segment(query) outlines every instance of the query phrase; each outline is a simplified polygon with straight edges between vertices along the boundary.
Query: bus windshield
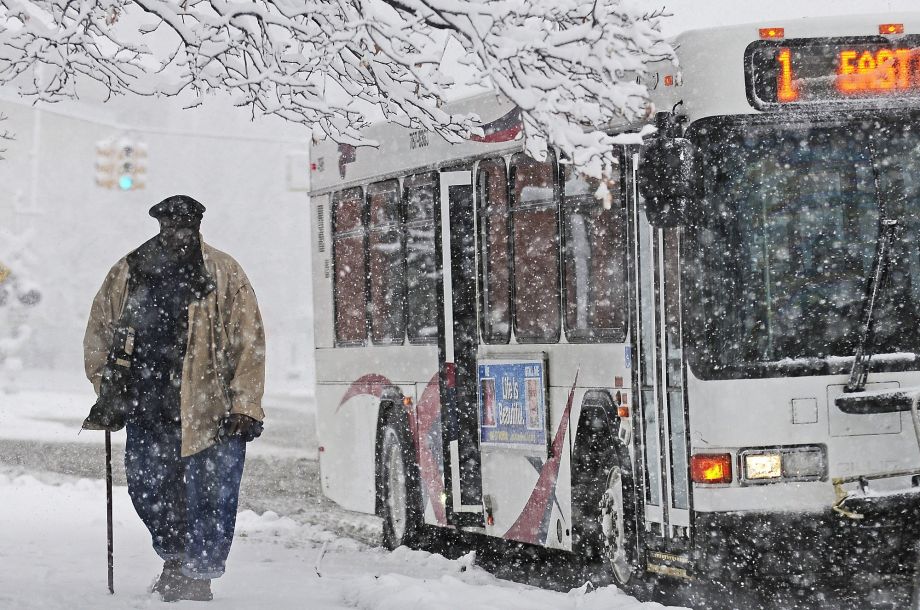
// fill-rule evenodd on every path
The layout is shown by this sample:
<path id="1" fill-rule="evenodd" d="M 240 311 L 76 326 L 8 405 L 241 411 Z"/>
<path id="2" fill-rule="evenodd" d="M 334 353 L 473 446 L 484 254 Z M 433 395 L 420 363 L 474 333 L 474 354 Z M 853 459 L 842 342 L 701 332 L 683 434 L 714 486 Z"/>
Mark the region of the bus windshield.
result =
<path id="1" fill-rule="evenodd" d="M 876 254 L 881 216 L 898 220 L 889 256 L 889 272 L 875 315 L 875 333 L 867 348 L 874 355 L 870 370 L 917 369 L 920 342 L 920 224 L 920 135 L 913 117 L 881 119 L 878 115 L 841 123 L 814 121 L 779 126 L 717 119 L 692 128 L 693 140 L 700 150 L 703 169 L 703 206 L 686 231 L 683 280 L 687 285 L 690 340 L 687 345 L 693 372 L 704 378 L 724 378 L 847 373 L 852 365 Z"/>

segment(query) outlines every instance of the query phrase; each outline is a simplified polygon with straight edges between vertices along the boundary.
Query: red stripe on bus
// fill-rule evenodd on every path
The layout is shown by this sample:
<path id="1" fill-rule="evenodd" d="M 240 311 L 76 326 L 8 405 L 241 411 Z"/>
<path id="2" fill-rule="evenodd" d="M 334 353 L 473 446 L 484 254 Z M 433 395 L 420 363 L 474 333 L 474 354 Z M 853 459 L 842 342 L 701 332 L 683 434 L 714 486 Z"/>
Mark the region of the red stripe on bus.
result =
<path id="1" fill-rule="evenodd" d="M 576 372 L 575 379 L 569 393 L 566 405 L 552 444 L 552 455 L 542 468 L 537 482 L 526 505 L 513 525 L 502 537 L 531 544 L 540 544 L 546 532 L 541 531 L 545 516 L 550 507 L 550 503 L 555 491 L 565 435 L 567 430 L 577 382 L 578 372 Z"/>
<path id="2" fill-rule="evenodd" d="M 367 374 L 354 381 L 343 396 L 337 408 L 337 411 L 349 400 L 354 397 L 362 395 L 371 395 L 377 398 L 381 396 L 384 387 L 393 383 L 388 379 L 382 375 L 374 374 Z"/>
<path id="3" fill-rule="evenodd" d="M 469 140 L 480 143 L 490 143 L 505 142 L 514 140 L 522 130 L 522 125 L 517 125 L 506 129 L 481 136 L 472 135 Z"/>
<path id="4" fill-rule="evenodd" d="M 415 410 L 416 422 L 410 422 L 414 433 L 420 477 L 438 523 L 442 525 L 447 525 L 446 513 L 443 498 L 444 486 L 440 463 L 428 443 L 433 427 L 440 424 L 441 416 L 440 392 L 438 376 L 436 373 L 425 388 Z M 410 411 L 410 419 L 414 417 Z"/>

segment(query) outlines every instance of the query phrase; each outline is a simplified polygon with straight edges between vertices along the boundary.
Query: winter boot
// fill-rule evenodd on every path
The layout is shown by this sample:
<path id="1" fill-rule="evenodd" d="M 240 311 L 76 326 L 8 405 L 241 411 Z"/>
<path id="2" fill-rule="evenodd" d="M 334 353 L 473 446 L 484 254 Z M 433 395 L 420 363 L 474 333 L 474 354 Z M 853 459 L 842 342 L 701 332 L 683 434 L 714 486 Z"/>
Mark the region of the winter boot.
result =
<path id="1" fill-rule="evenodd" d="M 181 576 L 180 567 L 181 569 L 181 559 L 171 559 L 165 561 L 163 567 L 162 572 L 150 588 L 150 593 L 157 593 L 162 596 L 168 588 L 174 588 L 177 577 Z"/>
<path id="2" fill-rule="evenodd" d="M 210 586 L 210 580 L 189 578 L 180 572 L 174 582 L 169 585 L 162 594 L 163 601 L 168 602 L 172 602 L 181 600 L 202 601 L 211 601 L 213 597 Z"/>

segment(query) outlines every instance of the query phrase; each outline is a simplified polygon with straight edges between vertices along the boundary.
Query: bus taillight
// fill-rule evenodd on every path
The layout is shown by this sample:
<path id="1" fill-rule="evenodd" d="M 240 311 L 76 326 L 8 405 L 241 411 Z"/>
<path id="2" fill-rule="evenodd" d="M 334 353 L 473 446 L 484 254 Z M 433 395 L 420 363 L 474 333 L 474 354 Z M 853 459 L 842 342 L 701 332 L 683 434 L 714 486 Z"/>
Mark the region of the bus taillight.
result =
<path id="1" fill-rule="evenodd" d="M 691 457 L 691 475 L 693 482 L 697 483 L 712 484 L 719 484 L 730 483 L 732 480 L 732 475 L 731 454 L 696 454 Z"/>

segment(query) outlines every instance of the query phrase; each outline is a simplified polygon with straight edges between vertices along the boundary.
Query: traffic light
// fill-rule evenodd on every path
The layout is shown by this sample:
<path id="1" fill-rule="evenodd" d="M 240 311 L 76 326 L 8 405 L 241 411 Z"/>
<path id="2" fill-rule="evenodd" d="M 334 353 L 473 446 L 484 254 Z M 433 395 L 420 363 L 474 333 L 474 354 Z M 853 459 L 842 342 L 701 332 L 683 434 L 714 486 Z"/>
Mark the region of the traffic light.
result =
<path id="1" fill-rule="evenodd" d="M 113 177 L 115 165 L 115 148 L 114 143 L 110 140 L 96 142 L 95 181 L 97 186 L 110 189 L 114 187 L 114 182 Z"/>
<path id="2" fill-rule="evenodd" d="M 147 154 L 147 145 L 131 139 L 123 138 L 117 142 L 110 140 L 101 141 L 96 144 L 96 184 L 102 188 L 113 189 L 117 188 L 123 191 L 142 189 L 146 186 Z"/>
<path id="3" fill-rule="evenodd" d="M 147 152 L 146 145 L 131 141 L 125 140 L 120 143 L 117 167 L 117 182 L 118 188 L 124 191 L 144 188 L 146 180 L 146 162 Z"/>

